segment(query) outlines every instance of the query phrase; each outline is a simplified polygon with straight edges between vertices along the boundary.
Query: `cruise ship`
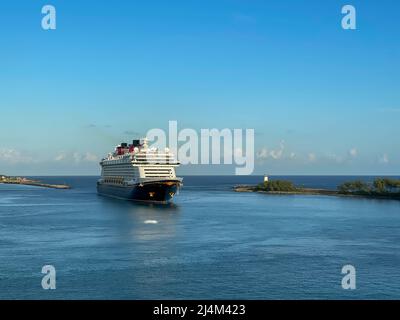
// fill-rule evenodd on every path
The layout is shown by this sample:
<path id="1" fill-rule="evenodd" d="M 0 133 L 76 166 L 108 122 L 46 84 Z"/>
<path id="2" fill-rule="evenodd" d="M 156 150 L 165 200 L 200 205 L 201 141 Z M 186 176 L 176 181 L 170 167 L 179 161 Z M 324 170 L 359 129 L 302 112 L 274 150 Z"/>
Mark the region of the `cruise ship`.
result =
<path id="1" fill-rule="evenodd" d="M 175 168 L 179 166 L 173 155 L 168 148 L 161 150 L 154 148 L 149 148 L 147 139 L 133 140 L 131 144 L 122 143 L 116 147 L 114 152 L 101 160 L 100 164 L 102 169 L 100 178 L 97 183 L 97 190 L 99 195 L 107 196 L 121 199 L 139 201 L 165 203 L 169 203 L 178 192 L 184 179 L 176 177 Z"/>

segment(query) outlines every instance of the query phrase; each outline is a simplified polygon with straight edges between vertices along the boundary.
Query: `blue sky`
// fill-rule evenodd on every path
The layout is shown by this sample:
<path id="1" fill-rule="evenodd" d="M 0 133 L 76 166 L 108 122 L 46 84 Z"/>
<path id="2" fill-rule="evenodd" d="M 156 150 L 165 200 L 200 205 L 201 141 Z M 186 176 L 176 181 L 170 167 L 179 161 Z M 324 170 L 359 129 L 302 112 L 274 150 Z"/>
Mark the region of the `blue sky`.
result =
<path id="1" fill-rule="evenodd" d="M 152 128 L 168 128 L 168 120 L 177 120 L 180 128 L 255 128 L 256 174 L 399 174 L 400 162 L 399 122 L 400 118 L 400 5 L 398 1 L 294 1 L 221 0 L 151 1 L 50 1 L 17 0 L 0 2 L 0 173 L 26 175 L 99 174 L 98 160 L 122 140 L 130 140 Z M 57 30 L 44 31 L 41 27 L 41 7 L 46 4 L 55 5 L 57 12 Z M 350 3 L 357 9 L 357 30 L 342 30 L 341 25 L 341 7 Z M 183 174 L 199 174 L 232 173 L 232 167 L 182 167 Z"/>

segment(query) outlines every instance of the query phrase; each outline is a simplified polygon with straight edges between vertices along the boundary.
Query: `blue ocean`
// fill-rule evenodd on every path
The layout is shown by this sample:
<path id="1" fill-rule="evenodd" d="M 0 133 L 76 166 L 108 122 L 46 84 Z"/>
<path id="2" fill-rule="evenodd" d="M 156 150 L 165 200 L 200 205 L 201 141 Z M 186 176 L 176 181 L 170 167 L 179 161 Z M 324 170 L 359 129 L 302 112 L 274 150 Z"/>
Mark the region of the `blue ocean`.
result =
<path id="1" fill-rule="evenodd" d="M 231 188 L 237 184 L 253 184 L 263 181 L 261 176 L 192 176 L 184 178 L 184 187 L 171 205 L 150 205 L 106 198 L 96 195 L 96 177 L 39 177 L 42 181 L 53 183 L 65 183 L 72 186 L 72 190 L 58 190 L 16 185 L 0 185 L 0 299 L 400 299 L 400 201 L 326 196 L 296 195 L 270 195 L 251 193 L 235 193 Z M 359 177 L 321 176 L 296 176 L 287 178 L 301 186 L 334 189 L 339 183 Z M 53 265 L 56 270 L 56 290 L 44 290 L 41 285 L 43 265 Z M 342 267 L 349 264 L 356 268 L 356 290 L 342 289 Z M 369 182 L 374 177 L 360 177 Z"/>

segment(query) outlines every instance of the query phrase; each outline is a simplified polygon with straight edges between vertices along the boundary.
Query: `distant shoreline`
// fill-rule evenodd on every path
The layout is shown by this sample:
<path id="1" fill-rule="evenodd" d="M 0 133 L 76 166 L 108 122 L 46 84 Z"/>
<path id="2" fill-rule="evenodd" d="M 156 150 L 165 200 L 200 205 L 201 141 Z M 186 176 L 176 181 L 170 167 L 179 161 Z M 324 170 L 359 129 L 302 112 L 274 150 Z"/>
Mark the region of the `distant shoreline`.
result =
<path id="1" fill-rule="evenodd" d="M 71 187 L 67 185 L 61 184 L 49 184 L 41 182 L 42 181 L 28 179 L 23 177 L 15 177 L 1 176 L 0 174 L 0 184 L 24 185 L 41 187 L 45 188 L 58 189 L 71 189 Z"/>
<path id="2" fill-rule="evenodd" d="M 260 190 L 257 186 L 253 185 L 237 185 L 233 187 L 234 192 L 251 193 L 258 193 L 270 195 L 322 195 L 327 196 L 348 197 L 365 198 L 372 199 L 395 200 L 400 200 L 400 195 L 396 194 L 390 195 L 384 194 L 372 194 L 350 193 L 344 194 L 334 190 L 321 189 L 307 188 L 298 188 L 294 191 L 270 191 Z"/>

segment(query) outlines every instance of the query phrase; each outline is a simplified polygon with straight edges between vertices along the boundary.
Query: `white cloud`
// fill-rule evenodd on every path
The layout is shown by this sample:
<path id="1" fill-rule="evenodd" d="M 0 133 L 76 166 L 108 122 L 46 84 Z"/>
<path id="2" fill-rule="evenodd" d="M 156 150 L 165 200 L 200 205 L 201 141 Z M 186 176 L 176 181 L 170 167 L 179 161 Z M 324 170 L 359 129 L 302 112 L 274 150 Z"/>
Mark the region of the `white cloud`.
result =
<path id="1" fill-rule="evenodd" d="M 13 164 L 20 163 L 28 163 L 33 162 L 33 158 L 30 155 L 26 154 L 14 149 L 0 149 L 0 160 L 1 162 L 5 162 Z"/>
<path id="2" fill-rule="evenodd" d="M 358 154 L 358 152 L 356 148 L 353 148 L 349 150 L 349 153 L 350 157 L 354 157 L 353 158 L 357 156 Z"/>
<path id="3" fill-rule="evenodd" d="M 54 158 L 54 160 L 59 162 L 63 161 L 68 162 L 73 162 L 77 163 L 86 162 L 96 162 L 98 161 L 98 157 L 94 154 L 90 152 L 87 152 L 84 154 L 77 152 L 70 153 L 62 151 Z"/>
<path id="4" fill-rule="evenodd" d="M 67 151 L 61 151 L 57 153 L 39 152 L 17 150 L 13 148 L 0 148 L 0 173 L 6 174 L 5 170 L 9 170 L 13 167 L 18 166 L 23 173 L 30 170 L 35 171 L 34 168 L 51 167 L 52 164 L 57 164 L 61 166 L 77 166 L 80 164 L 85 167 L 95 165 L 93 164 L 98 164 L 99 158 L 93 152 L 85 152 L 83 153 Z"/>
<path id="5" fill-rule="evenodd" d="M 386 153 L 384 154 L 379 158 L 379 162 L 383 164 L 385 164 L 389 163 L 389 158 L 387 154 Z"/>
<path id="6" fill-rule="evenodd" d="M 98 161 L 98 157 L 95 155 L 89 152 L 87 152 L 84 157 L 84 160 L 90 162 L 96 162 Z"/>
<path id="7" fill-rule="evenodd" d="M 284 146 L 284 141 L 281 141 L 279 148 L 274 150 L 275 149 L 269 150 L 265 147 L 264 147 L 258 151 L 257 150 L 256 157 L 257 159 L 261 160 L 265 160 L 269 158 L 271 158 L 277 160 L 282 158 L 285 147 Z"/>
<path id="8" fill-rule="evenodd" d="M 263 160 L 268 158 L 268 152 L 267 147 L 266 149 L 265 147 L 257 151 L 256 156 L 257 159 L 259 159 Z"/>
<path id="9" fill-rule="evenodd" d="M 315 153 L 309 153 L 308 156 L 308 160 L 311 162 L 315 162 L 316 161 L 316 157 Z"/>
<path id="10" fill-rule="evenodd" d="M 79 163 L 81 161 L 82 157 L 78 152 L 74 152 L 72 155 L 73 160 L 77 163 Z"/>
<path id="11" fill-rule="evenodd" d="M 56 161 L 61 161 L 65 160 L 67 156 L 66 153 L 62 152 L 58 154 L 54 159 Z"/>
<path id="12" fill-rule="evenodd" d="M 282 156 L 284 149 L 284 142 L 282 141 L 280 145 L 280 148 L 277 150 L 271 150 L 270 153 L 271 157 L 275 159 L 280 159 Z"/>

